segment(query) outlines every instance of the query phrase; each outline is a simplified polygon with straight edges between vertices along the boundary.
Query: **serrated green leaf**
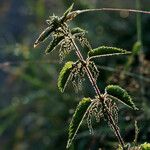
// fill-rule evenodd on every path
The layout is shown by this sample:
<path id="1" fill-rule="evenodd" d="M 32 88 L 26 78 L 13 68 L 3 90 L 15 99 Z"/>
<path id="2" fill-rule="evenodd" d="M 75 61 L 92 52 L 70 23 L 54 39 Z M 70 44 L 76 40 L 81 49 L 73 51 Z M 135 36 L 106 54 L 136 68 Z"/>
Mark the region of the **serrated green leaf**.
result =
<path id="1" fill-rule="evenodd" d="M 54 50 L 61 42 L 64 38 L 64 36 L 60 36 L 52 40 L 46 49 L 45 52 L 47 54 Z"/>
<path id="2" fill-rule="evenodd" d="M 118 55 L 129 54 L 131 53 L 127 51 L 119 48 L 115 47 L 114 47 L 103 46 L 96 48 L 88 52 L 88 56 L 91 57 L 89 59 L 95 58 L 98 57 L 102 57 L 107 56 Z"/>
<path id="3" fill-rule="evenodd" d="M 35 47 L 40 43 L 44 41 L 55 29 L 54 27 L 47 27 L 40 35 L 36 41 L 35 40 L 34 47 Z"/>
<path id="4" fill-rule="evenodd" d="M 108 85 L 105 89 L 105 91 L 108 95 L 110 98 L 115 99 L 121 102 L 131 108 L 135 110 L 139 110 L 138 109 L 133 102 L 132 99 L 127 92 L 127 91 L 120 87 L 121 86 L 115 85 Z"/>
<path id="5" fill-rule="evenodd" d="M 90 106 L 91 102 L 91 99 L 89 98 L 83 98 L 79 103 L 77 107 L 70 123 L 69 128 L 69 135 L 67 144 L 67 148 L 69 148 L 76 134 L 79 129 L 82 122 L 86 115 L 87 110 Z"/>
<path id="6" fill-rule="evenodd" d="M 58 37 L 53 39 L 48 46 L 45 51 L 46 55 L 47 54 L 54 50 L 61 42 L 64 38 L 64 36 L 58 36 Z M 73 34 L 74 35 L 82 33 L 85 33 L 86 31 L 78 27 L 74 28 L 71 30 L 72 35 Z"/>
<path id="7" fill-rule="evenodd" d="M 75 62 L 70 61 L 66 63 L 62 69 L 59 75 L 58 80 L 58 87 L 61 92 L 64 92 L 65 89 L 67 84 L 70 77 L 71 72 L 73 67 L 73 63 Z"/>

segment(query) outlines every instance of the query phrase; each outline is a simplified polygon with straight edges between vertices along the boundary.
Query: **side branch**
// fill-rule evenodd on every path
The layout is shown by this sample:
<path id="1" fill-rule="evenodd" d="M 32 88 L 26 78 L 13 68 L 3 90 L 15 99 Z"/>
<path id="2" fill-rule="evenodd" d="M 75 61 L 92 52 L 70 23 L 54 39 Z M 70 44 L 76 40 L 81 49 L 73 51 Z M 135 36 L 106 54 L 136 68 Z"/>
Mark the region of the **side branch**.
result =
<path id="1" fill-rule="evenodd" d="M 150 14 L 150 11 L 146 11 L 135 9 L 128 9 L 114 8 L 100 8 L 96 9 L 91 9 L 79 10 L 71 12 L 71 14 L 76 14 L 76 15 L 87 12 L 100 11 L 115 11 L 116 12 L 121 11 L 128 12 L 137 13 Z"/>

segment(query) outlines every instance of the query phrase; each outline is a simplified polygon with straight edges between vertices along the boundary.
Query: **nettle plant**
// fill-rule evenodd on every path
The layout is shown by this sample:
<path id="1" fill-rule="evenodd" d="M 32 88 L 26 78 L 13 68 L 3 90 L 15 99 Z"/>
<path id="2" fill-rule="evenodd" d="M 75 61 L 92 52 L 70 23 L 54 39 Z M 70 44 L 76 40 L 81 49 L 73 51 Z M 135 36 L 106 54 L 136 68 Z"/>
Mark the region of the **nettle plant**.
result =
<path id="1" fill-rule="evenodd" d="M 71 81 L 76 90 L 81 88 L 82 82 L 85 78 L 85 74 L 87 76 L 95 92 L 95 98 L 87 97 L 89 98 L 83 98 L 79 103 L 75 111 L 69 126 L 69 135 L 67 144 L 67 148 L 69 148 L 77 133 L 84 119 L 86 119 L 90 131 L 92 134 L 92 121 L 94 117 L 98 123 L 102 118 L 106 121 L 115 134 L 122 149 L 127 149 L 127 146 L 121 136 L 120 131 L 118 125 L 118 108 L 116 102 L 116 100 L 137 111 L 137 108 L 129 95 L 124 89 L 117 85 L 109 85 L 105 88 L 105 92 L 102 94 L 97 84 L 97 80 L 99 75 L 99 72 L 95 63 L 94 62 L 94 58 L 98 58 L 115 55 L 125 55 L 131 53 L 120 48 L 114 47 L 102 46 L 93 49 L 85 36 L 86 35 L 86 31 L 78 27 L 70 29 L 68 23 L 73 19 L 79 14 L 89 10 L 82 10 L 72 11 L 73 7 L 73 3 L 66 12 L 60 17 L 54 15 L 49 17 L 47 21 L 48 26 L 40 35 L 33 46 L 36 47 L 40 43 L 44 41 L 52 34 L 53 39 L 48 46 L 45 52 L 47 54 L 51 52 L 56 49 L 56 47 L 60 46 L 59 52 L 60 60 L 61 62 L 70 52 L 74 51 L 78 58 L 77 62 L 70 61 L 66 62 L 59 75 L 58 80 L 58 87 L 61 92 L 65 92 L 64 91 L 69 81 Z M 78 46 L 88 49 L 87 57 L 84 58 Z"/>

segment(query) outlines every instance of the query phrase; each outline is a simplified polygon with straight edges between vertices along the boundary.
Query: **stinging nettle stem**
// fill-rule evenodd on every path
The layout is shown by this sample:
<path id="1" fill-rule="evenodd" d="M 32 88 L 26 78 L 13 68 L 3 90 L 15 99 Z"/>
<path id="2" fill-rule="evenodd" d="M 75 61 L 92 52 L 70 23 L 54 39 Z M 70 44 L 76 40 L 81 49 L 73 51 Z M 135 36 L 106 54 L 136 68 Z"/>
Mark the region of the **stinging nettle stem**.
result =
<path id="1" fill-rule="evenodd" d="M 88 66 L 86 65 L 84 65 L 84 67 L 86 71 L 88 77 L 92 84 L 97 95 L 99 95 L 101 97 L 99 88 L 98 87 L 96 83 L 96 80 L 94 79 L 92 74 Z M 77 46 L 74 40 L 70 37 L 72 42 L 74 46 L 76 51 L 75 51 L 77 55 L 82 62 L 86 62 L 85 61 L 81 53 L 80 52 L 80 51 Z"/>
<path id="2" fill-rule="evenodd" d="M 112 126 L 114 130 L 116 136 L 119 142 L 123 149 L 124 150 L 125 150 L 125 145 L 122 137 L 121 136 L 120 131 L 118 129 L 117 125 L 115 123 L 113 118 L 106 107 L 105 108 L 104 99 L 101 95 L 101 93 L 97 85 L 96 81 L 91 72 L 88 66 L 86 65 L 84 65 L 84 67 L 86 71 L 88 77 L 94 89 L 100 100 L 101 101 L 104 108 L 107 116 L 108 118 L 108 120 Z M 81 53 L 74 40 L 71 36 L 69 36 L 72 43 L 75 48 L 75 51 L 77 55 L 82 62 L 86 62 L 85 61 Z"/>

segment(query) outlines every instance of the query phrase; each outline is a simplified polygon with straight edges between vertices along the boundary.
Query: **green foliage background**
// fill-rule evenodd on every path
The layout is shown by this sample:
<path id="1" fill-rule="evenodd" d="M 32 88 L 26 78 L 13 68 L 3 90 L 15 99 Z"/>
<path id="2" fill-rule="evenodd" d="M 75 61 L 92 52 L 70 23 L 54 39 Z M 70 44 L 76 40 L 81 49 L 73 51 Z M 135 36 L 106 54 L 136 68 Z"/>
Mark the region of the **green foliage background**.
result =
<path id="1" fill-rule="evenodd" d="M 77 103 L 85 96 L 92 96 L 94 92 L 89 85 L 88 81 L 84 83 L 83 91 L 76 94 L 71 84 L 66 90 L 64 94 L 58 92 L 57 82 L 58 74 L 63 64 L 59 65 L 59 59 L 57 50 L 49 55 L 45 55 L 44 51 L 47 45 L 33 49 L 33 45 L 38 35 L 47 26 L 44 22 L 48 17 L 54 13 L 61 16 L 65 9 L 70 5 L 71 1 L 38 0 L 22 1 L 24 0 L 16 1 L 18 0 L 8 1 L 2 0 L 0 7 L 0 96 L 0 150 L 42 150 L 51 149 L 60 150 L 65 149 L 68 135 L 68 126 Z M 137 143 L 150 142 L 150 129 L 149 125 L 150 117 L 150 77 L 150 36 L 150 16 L 145 14 L 142 17 L 142 37 L 143 47 L 140 54 L 133 55 L 133 60 L 124 76 L 122 74 L 124 70 L 124 66 L 129 60 L 123 56 L 104 58 L 95 62 L 99 65 L 100 76 L 99 87 L 103 90 L 107 84 L 118 84 L 126 89 L 132 96 L 137 106 L 140 110 L 135 112 L 121 105 L 119 125 L 121 128 L 121 132 L 126 142 L 132 142 L 134 139 L 134 118 L 138 121 L 140 132 Z M 95 12 L 81 15 L 72 22 L 71 27 L 78 26 L 88 31 L 88 38 L 94 48 L 100 45 L 114 46 L 119 47 L 124 49 L 131 50 L 137 39 L 136 26 L 136 14 L 130 14 L 122 12 L 118 13 L 114 12 L 109 12 L 93 13 Z M 80 150 L 87 149 L 96 150 L 101 147 L 103 149 L 115 149 L 117 142 L 113 133 L 105 123 L 98 124 L 94 122 L 95 135 L 90 135 L 86 126 L 82 126 L 78 135 L 75 140 L 71 150 Z M 135 8 L 135 1 L 120 1 L 84 0 L 77 0 L 75 3 L 75 9 L 96 8 L 104 7 L 131 8 Z M 150 3 L 146 0 L 141 0 L 141 4 L 142 10 L 150 10 Z M 75 60 L 75 55 L 69 55 L 67 58 Z"/>

